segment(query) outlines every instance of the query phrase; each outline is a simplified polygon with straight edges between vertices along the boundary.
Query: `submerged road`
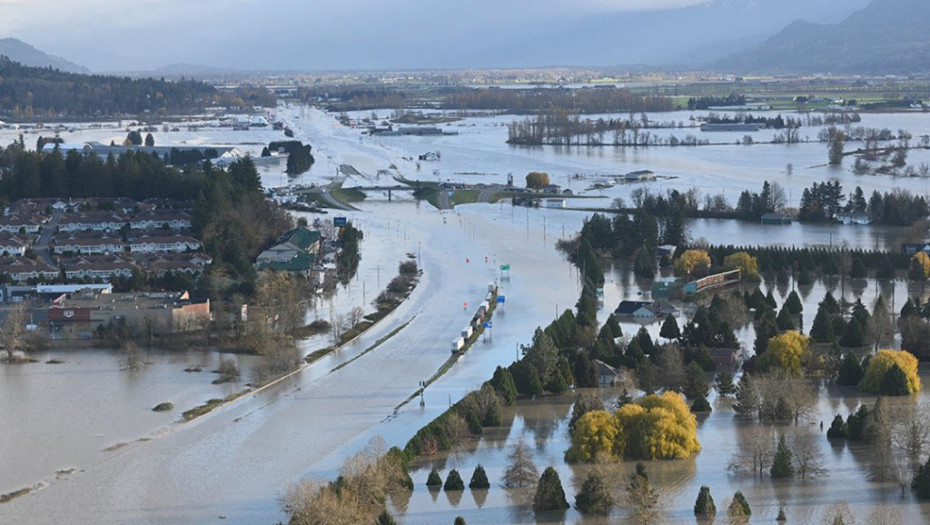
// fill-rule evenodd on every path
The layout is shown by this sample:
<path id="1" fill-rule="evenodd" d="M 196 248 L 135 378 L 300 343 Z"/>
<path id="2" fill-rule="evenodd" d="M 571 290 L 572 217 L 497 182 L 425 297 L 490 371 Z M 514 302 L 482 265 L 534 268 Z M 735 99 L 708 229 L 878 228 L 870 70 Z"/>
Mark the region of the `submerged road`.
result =
<path id="1" fill-rule="evenodd" d="M 489 378 L 495 366 L 512 362 L 517 344 L 528 342 L 535 327 L 550 322 L 558 306 L 571 307 L 578 292 L 577 278 L 554 248 L 555 237 L 544 238 L 537 217 L 518 218 L 496 206 L 473 205 L 445 218 L 434 210 L 422 210 L 409 203 L 365 205 L 369 213 L 349 213 L 362 222 L 366 237 L 389 234 L 402 221 L 409 241 L 417 244 L 424 276 L 414 292 L 396 311 L 338 354 L 321 360 L 276 385 L 148 441 L 130 444 L 95 465 L 76 465 L 80 471 L 0 506 L 0 523 L 222 523 L 255 524 L 283 520 L 279 499 L 288 485 L 307 475 L 331 478 L 342 459 L 367 443 L 372 437 L 383 436 L 389 445 L 403 445 L 416 430 L 447 408 L 449 403 Z M 415 401 L 395 413 L 395 407 L 416 390 L 419 381 L 428 378 L 449 358 L 449 343 L 466 324 L 485 295 L 488 283 L 499 277 L 498 265 L 511 263 L 512 277 L 502 282 L 506 303 L 495 315 L 491 342 L 478 342 L 452 370 L 427 389 L 423 408 Z M 377 348 L 337 370 L 333 368 L 364 351 L 406 323 L 405 327 Z M 583 215 L 562 213 L 572 232 Z M 384 261 L 392 270 L 385 273 L 384 286 L 397 261 Z"/>

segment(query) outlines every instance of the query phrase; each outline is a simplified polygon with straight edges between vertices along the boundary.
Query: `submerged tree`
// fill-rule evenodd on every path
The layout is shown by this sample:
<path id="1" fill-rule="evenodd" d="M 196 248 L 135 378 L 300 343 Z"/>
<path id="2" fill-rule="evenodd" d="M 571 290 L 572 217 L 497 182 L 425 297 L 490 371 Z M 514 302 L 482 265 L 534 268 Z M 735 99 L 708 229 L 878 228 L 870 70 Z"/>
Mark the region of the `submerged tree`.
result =
<path id="1" fill-rule="evenodd" d="M 582 514 L 595 515 L 608 515 L 614 504 L 614 500 L 602 475 L 596 471 L 589 474 L 577 495 L 575 499 L 575 508 L 579 510 Z"/>
<path id="2" fill-rule="evenodd" d="M 539 480 L 534 498 L 533 508 L 537 511 L 559 511 L 568 509 L 569 507 L 559 476 L 556 470 L 551 466 L 546 468 Z"/>

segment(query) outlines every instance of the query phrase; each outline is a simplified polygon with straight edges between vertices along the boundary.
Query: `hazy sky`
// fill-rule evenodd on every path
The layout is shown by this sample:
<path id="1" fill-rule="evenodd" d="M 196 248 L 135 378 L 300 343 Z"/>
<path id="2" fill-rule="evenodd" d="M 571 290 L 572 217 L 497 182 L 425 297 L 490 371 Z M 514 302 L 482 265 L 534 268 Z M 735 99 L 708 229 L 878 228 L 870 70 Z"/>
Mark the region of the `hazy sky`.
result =
<path id="1" fill-rule="evenodd" d="M 538 65 L 621 63 L 667 59 L 698 45 L 706 45 L 727 37 L 767 36 L 797 17 L 829 18 L 832 13 L 845 14 L 868 0 L 326 0 L 0 0 L 0 37 L 17 37 L 39 48 L 95 70 L 146 70 L 173 63 L 194 63 L 242 69 L 364 69 Z M 718 12 L 746 13 L 746 23 L 724 29 L 709 26 L 699 17 L 721 18 Z M 668 33 L 656 42 L 644 42 L 649 30 Z M 751 11 L 773 7 L 774 17 Z"/>

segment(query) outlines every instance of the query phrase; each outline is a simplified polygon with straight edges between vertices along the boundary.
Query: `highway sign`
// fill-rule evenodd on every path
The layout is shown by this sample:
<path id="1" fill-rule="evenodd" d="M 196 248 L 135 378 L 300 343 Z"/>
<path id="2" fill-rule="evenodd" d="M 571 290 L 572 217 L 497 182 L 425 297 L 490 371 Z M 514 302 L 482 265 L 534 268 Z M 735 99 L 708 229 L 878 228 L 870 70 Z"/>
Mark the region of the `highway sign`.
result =
<path id="1" fill-rule="evenodd" d="M 510 265 L 508 264 L 504 264 L 500 265 L 500 270 L 503 271 L 509 271 L 510 269 Z"/>
<path id="2" fill-rule="evenodd" d="M 496 300 L 498 304 L 502 304 L 505 303 L 505 296 L 501 295 L 499 295 L 498 297 L 497 295 L 497 300 Z"/>

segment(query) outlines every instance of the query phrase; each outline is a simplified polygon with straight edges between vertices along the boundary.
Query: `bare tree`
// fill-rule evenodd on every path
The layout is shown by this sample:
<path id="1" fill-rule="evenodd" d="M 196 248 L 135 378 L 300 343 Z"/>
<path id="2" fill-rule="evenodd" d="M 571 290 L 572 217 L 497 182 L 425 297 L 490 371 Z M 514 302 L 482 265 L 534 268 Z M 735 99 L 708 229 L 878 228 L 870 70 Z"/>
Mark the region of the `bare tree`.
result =
<path id="1" fill-rule="evenodd" d="M 809 434 L 797 434 L 794 439 L 792 445 L 793 458 L 795 466 L 794 471 L 796 476 L 800 477 L 803 483 L 808 479 L 816 479 L 827 476 L 828 472 L 824 465 L 824 455 L 821 450 L 820 441 Z"/>
<path id="2" fill-rule="evenodd" d="M 453 412 L 449 416 L 446 420 L 445 428 L 447 437 L 450 445 L 450 450 L 457 467 L 458 465 L 458 448 L 470 435 L 468 425 L 462 416 Z"/>
<path id="3" fill-rule="evenodd" d="M 353 328 L 360 323 L 364 316 L 364 311 L 361 307 L 357 306 L 349 311 L 346 315 L 347 325 L 349 328 Z"/>
<path id="4" fill-rule="evenodd" d="M 773 434 L 770 428 L 754 426 L 746 433 L 746 440 L 739 444 L 738 450 L 734 453 L 729 462 L 727 468 L 732 474 L 740 476 L 745 475 L 757 476 L 761 479 L 770 466 L 775 452 L 775 443 Z"/>
<path id="5" fill-rule="evenodd" d="M 825 525 L 855 525 L 856 521 L 846 502 L 841 501 L 836 503 L 827 509 L 825 511 L 821 522 Z"/>
<path id="6" fill-rule="evenodd" d="M 352 525 L 360 523 L 374 523 L 376 515 L 385 508 L 385 496 L 402 490 L 407 478 L 402 462 L 396 461 L 392 454 L 385 454 L 384 441 L 376 437 L 367 448 L 346 459 L 341 468 L 339 485 L 304 480 L 291 487 L 282 499 L 282 506 L 290 516 L 289 523 L 296 525 Z"/>
<path id="7" fill-rule="evenodd" d="M 509 465 L 504 474 L 503 480 L 506 487 L 511 488 L 523 489 L 533 487 L 537 484 L 539 477 L 538 471 L 532 459 L 532 454 L 528 446 L 522 436 L 513 446 L 512 450 L 508 455 Z"/>
<path id="8" fill-rule="evenodd" d="M 0 335 L 1 340 L 7 355 L 7 360 L 11 362 L 16 359 L 16 351 L 21 346 L 25 327 L 25 305 L 22 303 L 17 303 L 8 313 Z"/>
<path id="9" fill-rule="evenodd" d="M 893 446 L 907 457 L 914 467 L 919 461 L 922 453 L 930 441 L 930 414 L 926 405 L 917 406 L 909 405 L 896 407 L 892 410 L 890 440 Z"/>
<path id="10" fill-rule="evenodd" d="M 633 522 L 642 525 L 657 523 L 660 514 L 658 493 L 651 486 L 642 464 L 638 464 L 636 472 L 630 477 L 630 481 L 627 487 L 625 500 L 629 510 Z"/>
<path id="11" fill-rule="evenodd" d="M 123 354 L 125 368 L 132 371 L 138 370 L 143 365 L 141 352 L 138 346 L 133 341 L 124 339 L 120 341 L 120 348 Z"/>
<path id="12" fill-rule="evenodd" d="M 869 417 L 865 427 L 865 439 L 873 448 L 873 477 L 879 481 L 886 481 L 894 476 L 894 459 L 892 451 L 892 418 L 887 398 L 879 397 Z"/>
<path id="13" fill-rule="evenodd" d="M 787 403 L 792 413 L 795 425 L 799 423 L 800 417 L 808 418 L 816 412 L 816 407 L 818 400 L 818 395 L 813 386 L 808 380 L 788 374 L 784 379 L 783 384 L 783 396 Z"/>
<path id="14" fill-rule="evenodd" d="M 867 525 L 903 525 L 903 521 L 899 513 L 895 509 L 882 505 L 874 507 L 867 521 Z"/>

